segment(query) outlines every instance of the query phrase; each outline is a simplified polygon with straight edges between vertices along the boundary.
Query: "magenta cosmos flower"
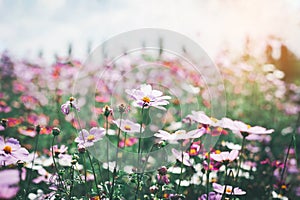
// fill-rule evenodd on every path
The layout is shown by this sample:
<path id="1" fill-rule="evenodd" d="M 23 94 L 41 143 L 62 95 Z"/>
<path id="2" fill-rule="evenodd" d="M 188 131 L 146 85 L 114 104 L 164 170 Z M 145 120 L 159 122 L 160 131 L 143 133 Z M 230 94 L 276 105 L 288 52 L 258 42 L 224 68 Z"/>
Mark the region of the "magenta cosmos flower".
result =
<path id="1" fill-rule="evenodd" d="M 238 156 L 239 152 L 238 150 L 232 150 L 231 152 L 225 151 L 226 152 L 215 153 L 211 153 L 210 156 L 212 159 L 218 162 L 231 162 L 235 160 Z"/>
<path id="2" fill-rule="evenodd" d="M 153 90 L 151 85 L 148 84 L 144 84 L 140 86 L 140 89 L 136 89 L 128 90 L 127 88 L 126 92 L 131 98 L 135 100 L 134 105 L 134 106 L 143 108 L 154 107 L 155 107 L 162 110 L 167 110 L 162 106 L 168 105 L 169 103 L 167 100 L 172 98 L 169 96 L 162 96 L 163 94 L 162 92 L 157 90 Z"/>
<path id="3" fill-rule="evenodd" d="M 20 180 L 19 175 L 19 171 L 15 169 L 9 169 L 1 171 L 0 172 L 0 199 L 11 199 L 16 196 L 17 193 L 19 189 L 20 188 L 16 185 L 18 184 Z"/>
<path id="4" fill-rule="evenodd" d="M 187 132 L 184 130 L 179 130 L 173 133 L 169 133 L 169 132 L 163 130 L 159 130 L 158 133 L 155 133 L 154 136 L 159 138 L 163 140 L 171 141 L 175 141 L 188 139 L 192 139 L 201 137 L 204 134 L 205 130 L 206 129 L 200 129 L 203 131 L 193 131 Z"/>
<path id="5" fill-rule="evenodd" d="M 3 137 L 1 135 L 0 140 L 0 165 L 5 165 L 16 164 L 18 160 L 24 161 L 28 161 L 29 157 L 28 158 L 29 153 L 26 149 L 21 147 L 18 140 L 14 139 L 15 138 L 10 138 L 5 141 Z"/>
<path id="6" fill-rule="evenodd" d="M 70 109 L 73 108 L 74 108 L 78 111 L 80 110 L 76 103 L 75 104 L 75 99 L 74 97 L 70 97 L 68 101 L 64 104 L 61 105 L 61 110 L 63 114 L 68 115 L 70 113 Z"/>
<path id="7" fill-rule="evenodd" d="M 75 142 L 85 146 L 85 147 L 89 147 L 94 145 L 94 142 L 101 140 L 105 134 L 105 130 L 106 129 L 102 128 L 92 127 L 89 132 L 87 130 L 83 129 L 83 130 L 79 132 L 79 135 L 76 139 L 75 137 Z"/>
<path id="8" fill-rule="evenodd" d="M 246 193 L 246 192 L 237 187 L 235 188 L 231 187 L 233 186 L 228 185 L 224 186 L 226 185 L 222 185 L 215 183 L 213 183 L 213 188 L 215 192 L 222 194 L 224 193 L 225 188 L 226 186 L 226 194 L 233 195 L 245 195 Z"/>
<path id="9" fill-rule="evenodd" d="M 117 125 L 119 129 L 120 128 L 123 132 L 132 133 L 136 133 L 140 132 L 140 128 L 141 128 L 140 124 L 135 123 L 129 120 L 119 119 L 115 120 L 113 120 L 113 123 Z M 142 129 L 142 133 L 144 131 L 143 127 Z"/>

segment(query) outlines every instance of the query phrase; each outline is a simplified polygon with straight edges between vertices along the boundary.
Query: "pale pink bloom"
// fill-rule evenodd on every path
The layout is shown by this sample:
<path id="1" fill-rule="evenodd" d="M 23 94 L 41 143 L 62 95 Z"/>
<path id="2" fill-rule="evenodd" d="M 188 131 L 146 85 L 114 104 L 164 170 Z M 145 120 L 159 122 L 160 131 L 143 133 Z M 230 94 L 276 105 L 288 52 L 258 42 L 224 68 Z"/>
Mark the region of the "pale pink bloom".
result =
<path id="1" fill-rule="evenodd" d="M 213 118 L 208 117 L 204 112 L 200 111 L 192 111 L 192 114 L 186 116 L 188 117 L 185 118 L 188 118 L 195 122 L 205 125 L 214 126 L 218 125 L 217 124 L 217 120 Z"/>
<path id="2" fill-rule="evenodd" d="M 21 160 L 22 161 L 28 161 L 28 157 L 29 153 L 25 148 L 21 147 L 18 140 L 13 138 L 9 138 L 5 140 L 4 139 L 1 135 L 0 140 L 0 165 L 4 165 L 17 164 L 17 161 Z"/>
<path id="3" fill-rule="evenodd" d="M 233 195 L 245 195 L 246 193 L 246 192 L 237 187 L 235 188 L 231 187 L 233 186 L 227 185 L 226 188 L 226 194 Z M 215 183 L 212 184 L 213 186 L 214 191 L 218 193 L 223 194 L 225 189 L 225 185 L 222 185 Z"/>
<path id="4" fill-rule="evenodd" d="M 178 161 L 183 163 L 184 165 L 188 166 L 192 166 L 192 163 L 191 163 L 189 154 L 185 152 L 179 151 L 177 151 L 177 150 L 173 148 L 172 151 L 173 154 Z"/>
<path id="5" fill-rule="evenodd" d="M 226 151 L 224 152 L 218 153 L 220 154 L 215 153 L 211 153 L 210 156 L 212 159 L 218 162 L 225 162 L 227 161 L 231 162 L 235 160 L 238 156 L 239 152 L 238 150 L 233 150 L 230 152 Z"/>
<path id="6" fill-rule="evenodd" d="M 205 130 L 204 127 L 203 129 L 195 131 L 186 132 L 185 130 L 179 130 L 174 133 L 170 133 L 162 130 L 159 130 L 158 133 L 155 133 L 154 136 L 159 138 L 163 140 L 173 141 L 189 139 L 199 138 L 200 137 L 204 134 Z"/>
<path id="7" fill-rule="evenodd" d="M 162 110 L 167 110 L 162 106 L 168 105 L 169 103 L 167 100 L 172 98 L 169 96 L 162 96 L 163 94 L 162 92 L 157 90 L 153 90 L 151 85 L 148 84 L 144 84 L 140 86 L 140 89 L 136 89 L 128 90 L 127 88 L 126 92 L 131 98 L 135 100 L 134 105 L 134 106 L 143 108 L 154 107 L 155 107 Z"/>
<path id="8" fill-rule="evenodd" d="M 140 128 L 141 128 L 140 124 L 135 123 L 129 120 L 119 119 L 115 120 L 113 120 L 113 123 L 117 125 L 119 129 L 120 128 L 123 132 L 132 133 L 136 133 L 140 132 Z M 143 127 L 142 129 L 142 133 L 144 131 Z"/>
<path id="9" fill-rule="evenodd" d="M 87 130 L 83 129 L 83 130 L 79 132 L 79 136 L 75 138 L 74 142 L 84 145 L 85 147 L 89 147 L 94 145 L 94 142 L 96 142 L 102 139 L 105 135 L 105 130 L 106 129 L 102 128 L 92 127 L 89 132 Z"/>
<path id="10" fill-rule="evenodd" d="M 39 170 L 38 168 L 38 174 L 41 175 L 36 178 L 32 180 L 33 182 L 37 184 L 41 182 L 50 183 L 52 178 L 53 178 L 53 175 L 45 170 L 44 168 L 40 168 Z"/>

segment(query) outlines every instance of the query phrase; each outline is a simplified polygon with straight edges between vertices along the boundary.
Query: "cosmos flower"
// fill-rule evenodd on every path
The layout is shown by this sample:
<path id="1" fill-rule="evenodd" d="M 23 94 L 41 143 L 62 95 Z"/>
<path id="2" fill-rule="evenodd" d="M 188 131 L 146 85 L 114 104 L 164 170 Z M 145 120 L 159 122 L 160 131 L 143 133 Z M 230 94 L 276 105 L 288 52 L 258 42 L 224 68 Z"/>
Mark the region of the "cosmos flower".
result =
<path id="1" fill-rule="evenodd" d="M 19 188 L 20 187 L 16 186 L 19 182 L 20 180 L 19 175 L 19 171 L 15 169 L 8 169 L 0 171 L 0 199 L 11 199 L 16 196 L 17 192 L 18 192 Z"/>
<path id="2" fill-rule="evenodd" d="M 177 151 L 177 150 L 173 148 L 172 151 L 173 154 L 178 161 L 183 163 L 184 165 L 188 166 L 192 166 L 192 163 L 191 163 L 189 154 L 185 152 L 179 151 Z"/>
<path id="3" fill-rule="evenodd" d="M 195 122 L 205 125 L 210 126 L 215 126 L 217 121 L 215 118 L 211 118 L 206 115 L 203 111 L 192 111 L 192 114 L 186 116 L 188 117 L 185 118 L 188 118 Z"/>
<path id="4" fill-rule="evenodd" d="M 1 135 L 0 140 L 0 164 L 2 165 L 6 164 L 4 165 L 16 164 L 19 160 L 23 161 L 27 161 L 29 157 L 28 158 L 29 153 L 24 147 L 23 149 L 19 143 L 19 141 L 13 138 L 8 138 L 6 141 Z"/>
<path id="5" fill-rule="evenodd" d="M 71 108 L 75 108 L 78 112 L 80 110 L 76 103 L 75 104 L 75 99 L 74 97 L 70 97 L 70 98 L 66 103 L 61 105 L 61 110 L 63 114 L 68 115 L 70 111 Z"/>
<path id="6" fill-rule="evenodd" d="M 120 128 L 123 132 L 132 133 L 136 133 L 140 132 L 140 124 L 135 123 L 129 120 L 119 119 L 115 120 L 113 120 L 113 123 L 117 125 L 119 129 Z M 142 129 L 142 133 L 144 131 L 143 127 Z"/>
<path id="7" fill-rule="evenodd" d="M 179 130 L 173 133 L 171 133 L 161 130 L 158 131 L 158 133 L 155 133 L 154 136 L 159 138 L 163 140 L 174 141 L 189 139 L 199 138 L 200 137 L 204 134 L 205 130 L 203 129 L 198 129 L 193 131 L 187 132 L 184 130 Z"/>
<path id="8" fill-rule="evenodd" d="M 119 142 L 118 146 L 121 148 L 128 147 L 132 146 L 138 142 L 138 138 L 134 137 L 129 137 L 131 138 L 126 138 L 126 142 L 125 139 L 123 139 Z"/>
<path id="9" fill-rule="evenodd" d="M 233 195 L 245 195 L 246 193 L 246 192 L 237 187 L 235 188 L 231 187 L 233 186 L 227 185 L 228 186 L 217 184 L 219 183 L 214 183 L 212 184 L 213 186 L 214 191 L 218 193 L 223 194 L 223 193 L 225 189 L 226 186 L 226 194 Z"/>
<path id="10" fill-rule="evenodd" d="M 83 129 L 83 130 L 79 132 L 79 136 L 75 138 L 75 142 L 84 145 L 85 147 L 89 147 L 94 145 L 94 142 L 101 140 L 105 134 L 105 130 L 106 129 L 102 128 L 92 127 L 89 132 L 87 130 Z"/>
<path id="11" fill-rule="evenodd" d="M 218 162 L 231 162 L 235 160 L 238 156 L 239 152 L 238 150 L 232 150 L 231 152 L 225 151 L 226 152 L 215 153 L 211 153 L 210 156 L 212 159 Z"/>
<path id="12" fill-rule="evenodd" d="M 163 94 L 162 92 L 157 90 L 153 90 L 151 85 L 148 84 L 144 84 L 140 86 L 140 89 L 133 89 L 131 90 L 127 89 L 126 92 L 131 98 L 135 100 L 134 105 L 134 106 L 143 108 L 154 107 L 155 107 L 162 110 L 167 110 L 162 106 L 168 105 L 169 103 L 167 100 L 172 98 L 169 96 L 162 96 Z"/>
<path id="13" fill-rule="evenodd" d="M 269 134 L 273 132 L 275 131 L 272 129 L 268 130 L 265 128 L 260 126 L 256 126 L 250 127 L 252 126 L 248 125 L 243 122 L 235 120 L 230 128 L 232 131 L 236 131 L 241 133 L 243 135 L 247 137 L 248 135 L 253 134 Z"/>
<path id="14" fill-rule="evenodd" d="M 50 180 L 54 177 L 53 174 L 52 174 L 48 172 L 43 168 L 39 168 L 41 169 L 38 169 L 38 174 L 41 175 L 32 180 L 33 182 L 37 184 L 41 182 L 49 183 L 53 180 Z"/>

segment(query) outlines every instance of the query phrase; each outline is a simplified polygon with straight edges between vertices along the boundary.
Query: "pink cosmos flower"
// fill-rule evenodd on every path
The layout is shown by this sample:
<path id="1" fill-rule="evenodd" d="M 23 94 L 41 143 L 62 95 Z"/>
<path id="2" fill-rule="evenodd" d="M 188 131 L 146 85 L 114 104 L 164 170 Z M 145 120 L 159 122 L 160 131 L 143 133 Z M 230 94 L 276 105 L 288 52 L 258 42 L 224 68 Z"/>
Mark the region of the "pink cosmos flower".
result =
<path id="1" fill-rule="evenodd" d="M 216 153 L 211 153 L 210 156 L 212 159 L 218 162 L 231 162 L 235 160 L 238 156 L 239 152 L 238 150 L 232 150 L 231 152 L 225 151 L 226 152 Z"/>
<path id="2" fill-rule="evenodd" d="M 11 199 L 16 196 L 17 192 L 18 192 L 19 188 L 20 187 L 16 186 L 19 182 L 20 180 L 19 175 L 19 171 L 14 169 L 5 169 L 7 170 L 0 171 L 0 199 Z"/>
<path id="3" fill-rule="evenodd" d="M 1 135 L 0 137 L 0 163 L 1 165 L 5 165 L 16 164 L 19 160 L 23 161 L 27 161 L 28 159 L 29 152 L 24 148 L 23 149 L 19 143 L 19 141 L 13 138 L 9 138 L 5 141 L 3 137 Z"/>
<path id="4" fill-rule="evenodd" d="M 192 111 L 192 114 L 188 115 L 187 118 L 189 118 L 193 121 L 204 125 L 211 126 L 215 126 L 217 121 L 216 119 L 208 117 L 203 111 Z"/>
<path id="5" fill-rule="evenodd" d="M 119 119 L 115 120 L 113 120 L 113 123 L 117 125 L 119 129 L 120 128 L 123 132 L 132 133 L 139 133 L 140 131 L 140 124 L 135 123 L 129 120 Z M 142 129 L 142 133 L 144 131 L 143 127 Z"/>
<path id="6" fill-rule="evenodd" d="M 169 96 L 162 96 L 163 94 L 162 92 L 157 90 L 153 90 L 151 85 L 148 84 L 144 84 L 140 86 L 140 89 L 136 89 L 128 90 L 127 88 L 126 92 L 131 98 L 135 100 L 134 105 L 134 106 L 143 108 L 154 107 L 155 107 L 162 110 L 167 110 L 162 106 L 168 105 L 169 103 L 167 100 L 172 98 Z"/>
<path id="7" fill-rule="evenodd" d="M 65 154 L 67 152 L 68 148 L 67 146 L 63 145 L 60 146 L 60 148 L 58 148 L 58 145 L 54 145 L 53 147 L 53 151 L 55 155 L 53 156 L 59 156 L 61 154 Z M 52 152 L 52 148 L 50 148 L 50 152 Z"/>
<path id="8" fill-rule="evenodd" d="M 231 187 L 233 186 L 227 185 L 226 188 L 226 194 L 233 195 L 245 195 L 246 193 L 246 192 L 237 187 L 235 188 Z M 215 183 L 212 184 L 213 186 L 214 191 L 218 193 L 223 194 L 225 189 L 225 185 L 222 185 Z"/>
<path id="9" fill-rule="evenodd" d="M 237 121 L 233 121 L 233 126 L 231 130 L 234 131 L 238 131 L 243 134 L 243 133 L 247 135 L 252 134 L 269 134 L 273 132 L 275 131 L 273 129 L 267 130 L 266 128 L 258 126 L 251 127 L 251 126 L 244 123 L 245 122 Z"/>
<path id="10" fill-rule="evenodd" d="M 61 110 L 63 114 L 68 115 L 70 111 L 71 108 L 75 108 L 78 112 L 80 109 L 75 102 L 75 98 L 74 97 L 70 97 L 70 98 L 66 103 L 61 105 Z"/>
<path id="11" fill-rule="evenodd" d="M 33 182 L 37 184 L 41 182 L 49 183 L 53 180 L 50 180 L 53 178 L 53 174 L 52 174 L 48 172 L 43 168 L 39 168 L 41 169 L 38 169 L 38 174 L 41 175 L 36 178 L 32 180 Z"/>
<path id="12" fill-rule="evenodd" d="M 178 161 L 183 163 L 184 165 L 188 166 L 192 166 L 192 163 L 191 163 L 189 154 L 185 152 L 179 151 L 177 151 L 177 150 L 173 148 L 172 151 L 173 154 Z M 183 158 L 182 156 L 183 153 Z"/>
<path id="13" fill-rule="evenodd" d="M 85 147 L 89 147 L 94 145 L 94 142 L 101 140 L 105 134 L 105 130 L 106 129 L 102 128 L 92 127 L 89 132 L 87 130 L 83 129 L 83 130 L 79 132 L 79 136 L 75 138 L 75 142 L 84 145 Z"/>
<path id="14" fill-rule="evenodd" d="M 174 133 L 170 133 L 162 130 L 159 130 L 158 133 L 155 133 L 154 136 L 159 138 L 163 140 L 174 141 L 189 139 L 192 139 L 201 137 L 204 133 L 205 132 L 204 127 L 203 129 L 199 129 L 188 132 L 187 132 L 184 130 L 179 130 Z"/>

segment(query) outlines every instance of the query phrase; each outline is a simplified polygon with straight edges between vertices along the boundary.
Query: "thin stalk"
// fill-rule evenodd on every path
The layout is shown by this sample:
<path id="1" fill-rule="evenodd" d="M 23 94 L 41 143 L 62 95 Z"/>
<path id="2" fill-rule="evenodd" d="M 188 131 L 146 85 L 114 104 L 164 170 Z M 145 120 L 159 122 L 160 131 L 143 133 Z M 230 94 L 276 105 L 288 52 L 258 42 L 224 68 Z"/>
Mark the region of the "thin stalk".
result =
<path id="1" fill-rule="evenodd" d="M 37 136 L 35 140 L 35 145 L 33 155 L 33 159 L 31 163 L 32 167 L 31 165 L 31 168 L 28 179 L 27 180 L 27 186 L 26 190 L 24 194 L 24 199 L 26 199 L 28 194 L 31 183 L 31 178 L 34 164 L 36 152 L 37 152 L 39 138 L 40 132 L 39 130 L 36 130 L 37 134 Z"/>
<path id="2" fill-rule="evenodd" d="M 72 164 L 71 169 L 71 182 L 69 194 L 69 199 L 73 198 L 72 197 L 72 193 L 74 184 L 74 167 Z"/>
<path id="3" fill-rule="evenodd" d="M 239 153 L 238 158 L 239 156 L 239 160 L 237 172 L 235 179 L 235 182 L 239 176 L 239 172 L 240 170 L 243 157 L 244 148 L 245 142 L 245 140 L 246 136 L 243 136 L 241 150 Z"/>
<path id="4" fill-rule="evenodd" d="M 106 158 L 108 166 L 107 169 L 107 175 L 109 182 L 110 180 L 110 176 L 109 161 L 109 144 L 107 140 L 106 153 L 107 158 L 106 156 Z M 105 124 L 106 124 L 105 128 L 106 132 L 106 136 L 108 136 L 108 117 L 105 117 Z"/>
<path id="5" fill-rule="evenodd" d="M 98 187 L 98 183 L 97 178 L 94 167 L 92 161 L 92 160 L 88 151 L 86 151 L 86 152 L 88 156 L 89 161 L 91 165 L 92 171 L 94 176 L 94 180 L 96 188 L 99 198 L 101 197 L 99 188 Z"/>
<path id="6" fill-rule="evenodd" d="M 122 114 L 124 113 L 121 113 L 120 116 L 120 122 L 118 130 L 117 139 L 117 144 L 116 157 L 116 161 L 113 172 L 113 176 L 110 195 L 110 200 L 112 200 L 113 199 L 114 187 L 116 174 L 118 161 L 118 157 L 119 147 L 118 147 L 120 140 L 121 126 L 122 118 Z M 109 164 L 108 165 L 109 167 Z"/>
<path id="7" fill-rule="evenodd" d="M 226 193 L 227 181 L 226 183 L 227 175 L 227 163 L 225 166 L 225 171 L 224 184 L 225 185 L 224 190 L 222 195 L 222 199 L 220 200 L 223 200 L 225 197 Z"/>
<path id="8" fill-rule="evenodd" d="M 182 179 L 183 165 L 183 161 L 184 155 L 182 150 L 181 157 L 181 163 L 180 168 L 181 166 L 179 181 L 179 183 L 177 187 L 176 193 L 179 194 L 179 190 L 181 183 Z"/>
<path id="9" fill-rule="evenodd" d="M 206 179 L 206 192 L 207 196 L 206 199 L 209 200 L 208 197 L 209 199 L 209 181 L 210 167 L 210 150 L 208 153 L 208 167 L 206 177 L 207 181 Z"/>
<path id="10" fill-rule="evenodd" d="M 283 179 L 287 164 L 288 157 L 290 152 L 291 147 L 293 143 L 294 138 L 293 135 L 289 144 L 288 149 L 284 162 L 284 167 L 281 174 L 280 182 L 282 183 Z"/>
<path id="11" fill-rule="evenodd" d="M 142 140 L 141 136 L 142 132 L 143 118 L 144 109 L 144 105 L 142 106 L 141 115 L 142 117 L 140 125 L 140 132 L 139 130 L 140 135 L 138 143 L 138 166 L 137 171 L 139 172 L 139 167 L 141 163 L 141 157 L 140 159 L 141 155 L 140 156 L 141 148 L 141 138 Z M 138 180 L 137 187 L 135 195 L 135 200 L 136 200 L 139 194 L 139 190 L 140 186 L 141 178 L 140 174 L 138 174 L 137 178 Z"/>
<path id="12" fill-rule="evenodd" d="M 59 184 L 61 187 L 65 189 L 64 184 L 63 184 L 61 176 L 60 176 L 57 164 L 55 160 L 54 147 L 53 149 L 54 143 L 56 136 L 54 136 L 52 140 L 52 144 L 51 148 L 52 158 L 55 170 L 58 176 Z"/>

